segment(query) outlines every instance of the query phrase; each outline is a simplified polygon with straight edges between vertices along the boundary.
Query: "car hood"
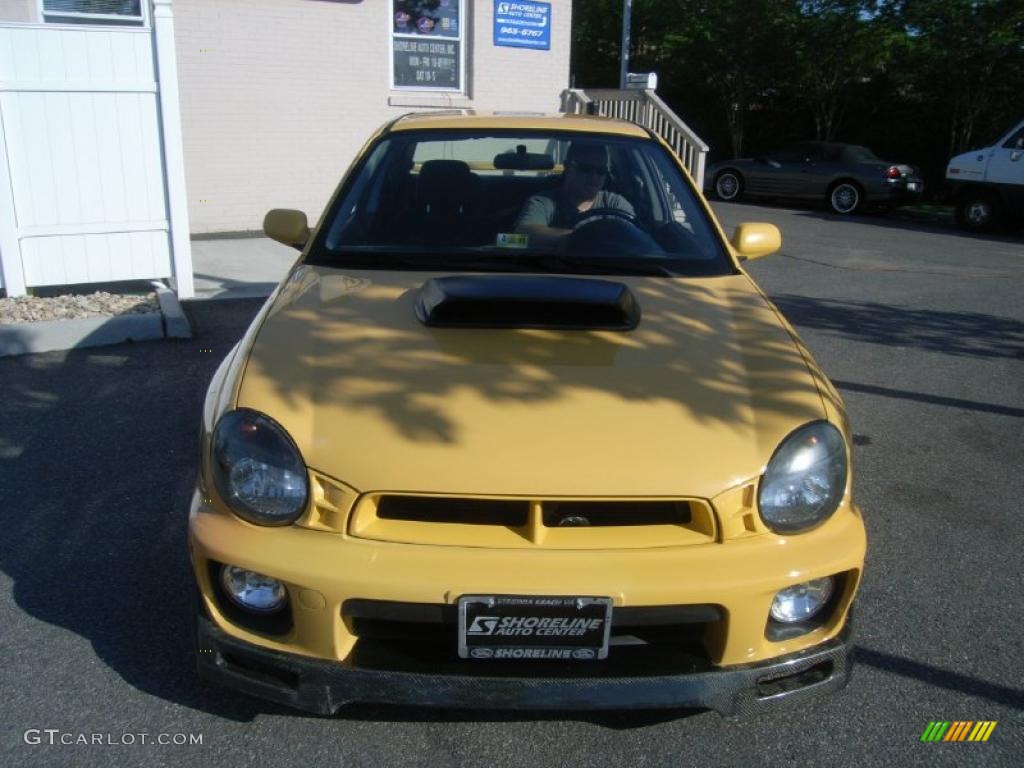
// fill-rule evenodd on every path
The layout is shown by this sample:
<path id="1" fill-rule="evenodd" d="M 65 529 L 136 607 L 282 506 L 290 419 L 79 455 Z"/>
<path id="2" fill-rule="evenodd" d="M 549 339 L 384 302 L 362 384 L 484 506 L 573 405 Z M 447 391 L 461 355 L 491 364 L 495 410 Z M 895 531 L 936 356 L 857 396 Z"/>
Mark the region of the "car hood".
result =
<path id="1" fill-rule="evenodd" d="M 361 491 L 553 496 L 696 496 L 708 498 L 759 474 L 782 438 L 798 425 L 824 417 L 823 404 L 806 362 L 779 317 L 745 274 L 710 278 L 611 277 L 631 288 L 643 315 L 633 331 L 425 327 L 417 318 L 414 305 L 423 282 L 442 273 L 337 270 L 306 266 L 296 269 L 278 293 L 252 345 L 236 403 L 269 414 L 291 434 L 309 466 Z"/>

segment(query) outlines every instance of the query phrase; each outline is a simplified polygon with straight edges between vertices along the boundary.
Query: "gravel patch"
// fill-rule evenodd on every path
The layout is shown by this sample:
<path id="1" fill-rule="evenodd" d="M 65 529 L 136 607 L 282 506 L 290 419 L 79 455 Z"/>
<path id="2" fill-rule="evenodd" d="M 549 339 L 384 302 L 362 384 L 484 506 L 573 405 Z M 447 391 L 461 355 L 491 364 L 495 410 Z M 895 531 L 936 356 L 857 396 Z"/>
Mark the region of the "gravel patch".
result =
<path id="1" fill-rule="evenodd" d="M 0 324 L 11 324 L 110 316 L 152 313 L 160 312 L 160 307 L 155 292 L 140 294 L 113 294 L 105 292 L 96 292 L 91 294 L 81 295 L 72 294 L 46 298 L 31 296 L 12 298 L 0 298 Z"/>

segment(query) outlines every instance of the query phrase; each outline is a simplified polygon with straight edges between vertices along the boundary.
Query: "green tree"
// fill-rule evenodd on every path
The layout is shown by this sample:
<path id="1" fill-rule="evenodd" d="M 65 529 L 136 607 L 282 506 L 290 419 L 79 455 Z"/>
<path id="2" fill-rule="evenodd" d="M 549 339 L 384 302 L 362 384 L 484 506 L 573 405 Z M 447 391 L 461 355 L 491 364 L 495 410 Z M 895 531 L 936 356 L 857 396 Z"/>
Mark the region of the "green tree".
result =
<path id="1" fill-rule="evenodd" d="M 898 27 L 904 39 L 894 70 L 900 86 L 902 97 L 915 103 L 944 127 L 946 139 L 945 150 L 947 157 L 991 136 L 978 136 L 978 127 L 1008 123 L 1020 111 L 1024 92 L 1024 0 L 903 0 L 886 4 L 884 11 L 890 23 Z"/>
<path id="2" fill-rule="evenodd" d="M 986 141 L 1020 117 L 1024 82 L 1024 0 L 634 0 L 631 70 L 659 73 L 659 95 L 710 143 L 739 156 L 750 143 L 759 151 L 814 132 L 820 138 L 868 143 L 883 156 L 903 159 L 926 167 L 934 184 L 950 155 Z M 572 69 L 578 87 L 617 87 L 623 0 L 575 0 Z"/>
<path id="3" fill-rule="evenodd" d="M 856 87 L 867 82 L 885 69 L 890 58 L 893 42 L 891 27 L 876 19 L 874 2 L 867 0 L 806 0 L 798 4 L 796 28 L 792 37 L 794 63 L 786 89 L 811 113 L 817 139 L 832 140 L 836 138 Z"/>
<path id="4" fill-rule="evenodd" d="M 618 87 L 622 14 L 622 0 L 573 0 L 571 67 L 574 87 L 602 88 Z"/>

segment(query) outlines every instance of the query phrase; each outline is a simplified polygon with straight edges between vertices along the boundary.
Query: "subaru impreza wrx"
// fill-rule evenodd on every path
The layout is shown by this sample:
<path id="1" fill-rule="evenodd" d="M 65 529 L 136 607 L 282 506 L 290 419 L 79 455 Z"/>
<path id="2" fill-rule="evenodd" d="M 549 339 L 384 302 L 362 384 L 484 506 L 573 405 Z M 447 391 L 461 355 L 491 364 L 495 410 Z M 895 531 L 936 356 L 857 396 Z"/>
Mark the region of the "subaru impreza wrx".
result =
<path id="1" fill-rule="evenodd" d="M 260 697 L 328 715 L 350 701 L 434 706 L 554 709 L 700 707 L 731 715 L 838 690 L 850 675 L 850 611 L 862 574 L 866 544 L 863 520 L 853 498 L 850 432 L 840 398 L 785 319 L 745 272 L 743 262 L 779 249 L 780 233 L 770 224 L 743 224 L 727 239 L 677 157 L 658 137 L 635 124 L 595 117 L 447 113 L 404 116 L 378 130 L 349 169 L 315 228 L 298 211 L 272 210 L 263 224 L 268 235 L 301 250 L 301 256 L 212 378 L 202 415 L 200 467 L 190 513 L 189 542 L 197 593 L 197 660 L 202 677 Z"/>

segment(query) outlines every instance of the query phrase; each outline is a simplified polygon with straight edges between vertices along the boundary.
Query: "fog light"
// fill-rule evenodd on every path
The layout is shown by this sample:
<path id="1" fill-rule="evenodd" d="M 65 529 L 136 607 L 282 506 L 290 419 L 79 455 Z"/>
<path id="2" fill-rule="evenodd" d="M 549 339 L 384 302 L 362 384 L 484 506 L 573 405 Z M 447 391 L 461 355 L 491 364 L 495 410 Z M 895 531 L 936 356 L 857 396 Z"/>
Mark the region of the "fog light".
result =
<path id="1" fill-rule="evenodd" d="M 271 613 L 281 608 L 287 596 L 283 583 L 276 579 L 257 573 L 232 566 L 223 566 L 221 573 L 221 582 L 226 592 L 235 603 L 248 610 L 260 613 Z"/>
<path id="2" fill-rule="evenodd" d="M 833 577 L 825 577 L 789 587 L 779 591 L 775 597 L 770 612 L 772 618 L 777 621 L 785 623 L 793 623 L 808 620 L 818 613 L 827 603 L 833 592 Z"/>

